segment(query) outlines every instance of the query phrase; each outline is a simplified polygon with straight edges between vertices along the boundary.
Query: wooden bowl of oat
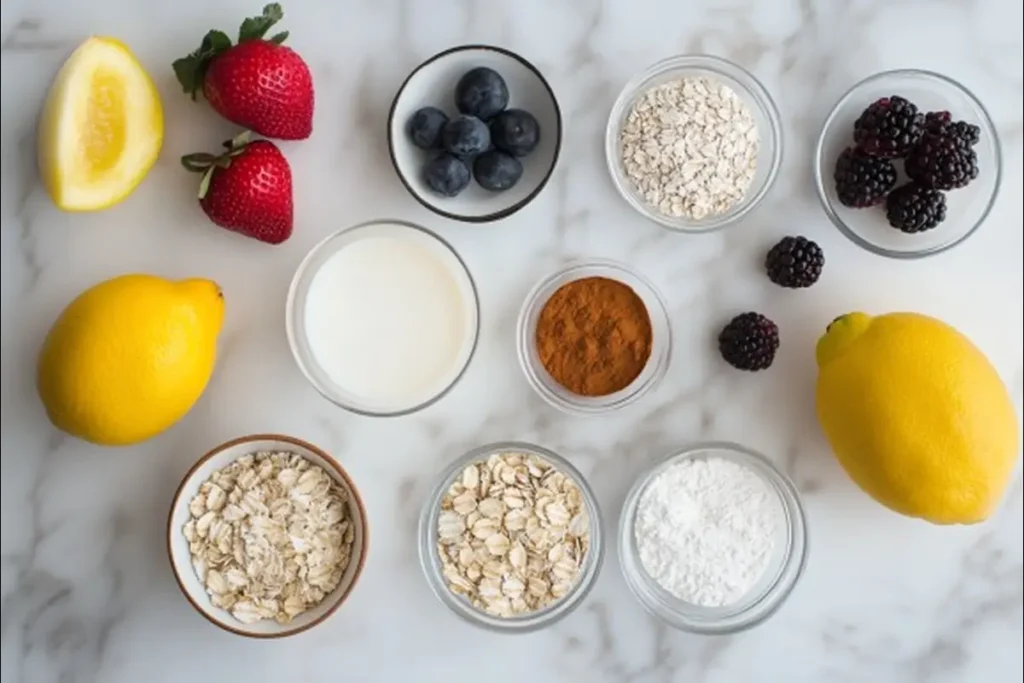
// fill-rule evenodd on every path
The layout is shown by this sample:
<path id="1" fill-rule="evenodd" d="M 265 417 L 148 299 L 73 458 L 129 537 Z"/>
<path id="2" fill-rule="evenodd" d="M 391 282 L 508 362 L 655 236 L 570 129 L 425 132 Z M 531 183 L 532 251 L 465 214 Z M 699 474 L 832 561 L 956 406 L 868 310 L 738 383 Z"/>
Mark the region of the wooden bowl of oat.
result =
<path id="1" fill-rule="evenodd" d="M 258 434 L 233 439 L 209 451 L 189 469 L 175 494 L 168 517 L 167 546 L 173 574 L 185 598 L 207 620 L 230 633 L 255 638 L 278 638 L 298 634 L 323 622 L 339 608 L 352 591 L 365 563 L 368 535 L 365 509 L 354 484 L 343 468 L 328 453 L 298 438 L 275 434 Z"/>

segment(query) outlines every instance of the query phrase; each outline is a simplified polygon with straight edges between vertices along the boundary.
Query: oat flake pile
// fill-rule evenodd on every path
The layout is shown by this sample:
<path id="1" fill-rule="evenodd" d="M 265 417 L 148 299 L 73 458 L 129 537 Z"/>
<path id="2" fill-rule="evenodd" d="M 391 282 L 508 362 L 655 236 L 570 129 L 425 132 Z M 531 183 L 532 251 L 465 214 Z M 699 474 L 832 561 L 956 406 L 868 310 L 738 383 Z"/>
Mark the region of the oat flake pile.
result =
<path id="1" fill-rule="evenodd" d="M 701 77 L 681 79 L 653 87 L 641 95 L 626 118 L 619 138 L 625 174 L 645 201 L 663 215 L 698 221 L 726 213 L 743 199 L 755 176 L 760 140 L 756 122 L 749 107 L 731 87 L 712 79 Z"/>
<path id="2" fill-rule="evenodd" d="M 497 617 L 512 617 L 542 610 L 566 596 L 579 578 L 584 559 L 590 547 L 589 518 L 581 491 L 573 480 L 536 455 L 513 452 L 502 452 L 466 467 L 444 496 L 437 524 L 439 553 L 444 577 L 450 591 L 466 597 L 475 607 Z"/>
<path id="3" fill-rule="evenodd" d="M 348 507 L 348 495 L 323 468 L 292 452 L 261 452 L 242 457 L 212 474 L 189 504 L 190 518 L 182 531 L 189 543 L 194 568 L 215 606 L 225 609 L 243 624 L 270 618 L 284 624 L 323 601 L 339 584 L 350 561 L 355 533 Z"/>

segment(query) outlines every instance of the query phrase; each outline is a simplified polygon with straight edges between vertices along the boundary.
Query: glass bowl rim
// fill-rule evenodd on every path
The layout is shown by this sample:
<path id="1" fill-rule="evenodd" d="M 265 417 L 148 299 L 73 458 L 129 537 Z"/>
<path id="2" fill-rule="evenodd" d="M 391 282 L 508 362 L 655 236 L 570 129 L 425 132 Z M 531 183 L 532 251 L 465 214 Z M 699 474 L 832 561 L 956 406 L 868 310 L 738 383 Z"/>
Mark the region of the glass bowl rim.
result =
<path id="1" fill-rule="evenodd" d="M 589 416 L 606 414 L 625 407 L 637 401 L 655 389 L 666 375 L 672 357 L 674 337 L 666 299 L 647 277 L 624 262 L 603 258 L 584 258 L 571 260 L 543 276 L 534 284 L 524 298 L 516 322 L 516 346 L 520 367 L 530 386 L 545 402 L 567 414 L 579 416 Z M 546 371 L 542 366 L 535 367 L 530 350 L 530 319 L 547 302 L 540 297 L 554 283 L 572 273 L 587 268 L 605 269 L 626 275 L 644 287 L 658 305 L 656 311 L 647 310 L 651 319 L 653 336 L 656 327 L 663 327 L 663 351 L 655 357 L 653 344 L 648 364 L 655 363 L 651 373 L 639 386 L 633 387 L 643 376 L 648 366 L 624 389 L 602 397 L 581 397 L 599 402 L 589 405 L 573 399 L 571 392 L 564 390 L 569 399 L 553 392 L 541 377 Z M 664 326 L 655 323 L 655 313 L 663 320 Z M 618 278 L 612 278 L 632 288 L 629 282 Z M 567 283 L 582 278 L 568 278 Z"/>
<path id="2" fill-rule="evenodd" d="M 1001 190 L 1004 170 L 1002 143 L 995 125 L 988 110 L 977 96 L 960 82 L 950 77 L 931 70 L 910 68 L 901 68 L 880 71 L 863 78 L 846 90 L 834 104 L 822 123 L 814 148 L 813 161 L 813 173 L 816 192 L 820 205 L 830 221 L 847 239 L 869 252 L 888 258 L 899 260 L 914 260 L 931 256 L 947 251 L 963 243 L 983 225 L 994 207 Z M 826 136 L 838 115 L 858 91 L 867 86 L 894 77 L 923 78 L 939 82 L 943 85 L 961 93 L 977 110 L 980 115 L 980 125 L 991 141 L 992 153 L 994 157 L 994 181 L 992 191 L 982 212 L 970 228 L 954 239 L 935 245 L 914 250 L 895 250 L 880 246 L 860 235 L 842 220 L 829 197 L 825 186 L 826 174 L 822 170 L 825 152 Z"/>
<path id="3" fill-rule="evenodd" d="M 806 512 L 798 490 L 790 477 L 762 453 L 737 443 L 726 441 L 701 441 L 676 448 L 657 460 L 639 474 L 628 491 L 621 510 L 617 532 L 619 564 L 624 578 L 634 596 L 646 610 L 668 625 L 680 630 L 707 635 L 721 635 L 747 630 L 765 621 L 780 609 L 801 579 L 807 564 L 809 545 Z M 776 574 L 757 596 L 739 601 L 740 609 L 694 607 L 691 613 L 683 612 L 673 604 L 683 602 L 672 596 L 648 575 L 640 564 L 634 530 L 637 507 L 642 494 L 657 475 L 673 464 L 702 454 L 713 454 L 747 466 L 764 480 L 776 494 L 786 518 L 787 540 Z"/>
<path id="4" fill-rule="evenodd" d="M 439 473 L 421 509 L 417 524 L 418 556 L 422 570 L 433 595 L 454 614 L 470 624 L 495 632 L 506 633 L 526 633 L 535 631 L 555 623 L 572 612 L 583 602 L 594 586 L 602 568 L 605 551 L 604 526 L 597 497 L 586 478 L 566 457 L 539 445 L 523 441 L 497 441 L 475 447 L 452 461 Z M 444 580 L 436 547 L 437 537 L 436 521 L 443 497 L 456 476 L 470 463 L 485 460 L 492 455 L 509 451 L 535 455 L 551 463 L 556 469 L 572 479 L 579 489 L 587 507 L 590 538 L 590 544 L 578 578 L 568 593 L 548 607 L 526 615 L 507 618 L 492 616 L 476 608 L 449 590 Z"/>
<path id="5" fill-rule="evenodd" d="M 454 246 L 434 231 L 410 221 L 388 218 L 375 218 L 337 230 L 316 243 L 305 255 L 293 274 L 287 294 L 285 312 L 285 326 L 290 350 L 303 376 L 320 395 L 335 405 L 354 414 L 370 417 L 397 417 L 411 414 L 431 406 L 449 393 L 464 377 L 477 351 L 481 330 L 481 311 L 478 287 L 468 266 Z M 385 226 L 396 226 L 416 231 L 438 243 L 447 250 L 459 265 L 467 279 L 472 297 L 472 306 L 474 318 L 473 338 L 465 360 L 459 371 L 445 387 L 434 395 L 413 406 L 394 410 L 375 410 L 354 404 L 334 395 L 327 387 L 321 386 L 307 366 L 307 362 L 300 350 L 299 340 L 305 338 L 305 331 L 296 319 L 299 295 L 305 296 L 308 292 L 308 282 L 300 289 L 300 284 L 316 257 L 330 248 L 335 241 L 356 231 Z M 315 363 L 315 359 L 310 358 L 309 363 Z"/>
<path id="6" fill-rule="evenodd" d="M 777 179 L 784 153 L 784 133 L 780 112 L 768 89 L 754 74 L 742 66 L 728 59 L 710 54 L 691 53 L 671 56 L 649 65 L 628 80 L 620 92 L 610 110 L 605 130 L 605 153 L 607 168 L 613 184 L 620 195 L 640 215 L 666 229 L 678 233 L 697 235 L 713 233 L 735 224 L 753 212 L 765 199 Z M 744 198 L 728 212 L 700 221 L 687 221 L 664 215 L 647 206 L 630 187 L 618 160 L 618 134 L 627 113 L 626 103 L 640 93 L 642 86 L 668 71 L 694 69 L 709 71 L 724 78 L 729 86 L 749 95 L 767 119 L 772 147 L 771 163 L 758 190 Z"/>

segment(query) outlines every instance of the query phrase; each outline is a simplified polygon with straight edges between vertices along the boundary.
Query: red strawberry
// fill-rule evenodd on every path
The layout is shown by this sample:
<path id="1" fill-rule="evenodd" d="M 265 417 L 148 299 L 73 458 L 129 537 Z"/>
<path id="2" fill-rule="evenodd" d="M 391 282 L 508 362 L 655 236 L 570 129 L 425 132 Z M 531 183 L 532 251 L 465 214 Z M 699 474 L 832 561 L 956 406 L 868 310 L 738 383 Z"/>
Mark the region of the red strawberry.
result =
<path id="1" fill-rule="evenodd" d="M 227 151 L 219 156 L 201 153 L 183 156 L 181 161 L 187 170 L 204 173 L 199 192 L 200 205 L 209 218 L 217 225 L 270 244 L 280 244 L 289 238 L 293 229 L 293 205 L 291 172 L 289 164 L 275 144 L 265 140 L 248 141 L 248 132 L 225 144 Z"/>
<path id="2" fill-rule="evenodd" d="M 307 65 L 297 53 L 281 44 L 288 36 L 287 32 L 278 33 L 266 40 L 263 35 L 284 16 L 281 5 L 275 3 L 264 6 L 263 15 L 245 19 L 240 27 L 237 45 L 232 46 L 230 38 L 223 32 L 215 30 L 208 32 L 199 48 L 187 56 L 174 62 L 173 67 L 177 77 L 186 92 L 194 99 L 200 88 L 214 110 L 229 120 L 266 137 L 291 140 L 304 139 L 311 135 L 314 104 L 314 92 L 311 74 Z"/>

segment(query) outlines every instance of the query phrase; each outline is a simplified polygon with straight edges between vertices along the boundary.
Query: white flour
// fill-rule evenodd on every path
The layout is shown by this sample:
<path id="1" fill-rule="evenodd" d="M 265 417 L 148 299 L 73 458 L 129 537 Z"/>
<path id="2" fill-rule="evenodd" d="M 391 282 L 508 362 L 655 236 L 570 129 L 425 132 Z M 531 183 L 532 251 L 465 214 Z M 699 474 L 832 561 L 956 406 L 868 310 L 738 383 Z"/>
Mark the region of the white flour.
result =
<path id="1" fill-rule="evenodd" d="M 684 459 L 661 473 L 646 487 L 639 501 L 635 526 L 635 534 L 641 563 L 646 572 L 669 593 L 686 602 L 707 607 L 720 607 L 736 603 L 757 584 L 770 564 L 784 513 L 778 496 L 766 481 L 747 467 L 722 458 Z"/>

